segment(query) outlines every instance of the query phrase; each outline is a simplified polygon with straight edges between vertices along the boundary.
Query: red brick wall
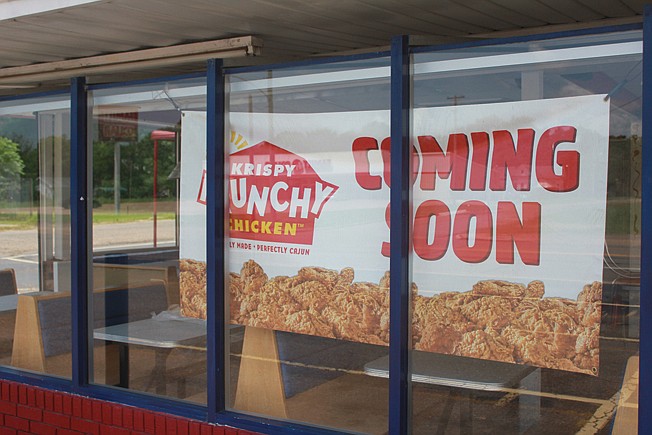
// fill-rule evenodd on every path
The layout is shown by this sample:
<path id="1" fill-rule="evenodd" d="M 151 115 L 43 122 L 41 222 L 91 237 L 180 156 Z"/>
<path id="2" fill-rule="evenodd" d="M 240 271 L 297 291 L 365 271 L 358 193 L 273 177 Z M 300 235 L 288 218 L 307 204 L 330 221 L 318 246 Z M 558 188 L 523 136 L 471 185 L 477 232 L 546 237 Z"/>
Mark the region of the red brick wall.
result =
<path id="1" fill-rule="evenodd" d="M 188 435 L 254 435 L 247 431 L 190 420 L 174 416 L 70 394 L 43 389 L 13 382 L 0 381 L 0 435 L 9 434 L 81 435 L 86 434 L 113 435 L 127 435 L 144 434 L 165 435 L 169 434 Z"/>

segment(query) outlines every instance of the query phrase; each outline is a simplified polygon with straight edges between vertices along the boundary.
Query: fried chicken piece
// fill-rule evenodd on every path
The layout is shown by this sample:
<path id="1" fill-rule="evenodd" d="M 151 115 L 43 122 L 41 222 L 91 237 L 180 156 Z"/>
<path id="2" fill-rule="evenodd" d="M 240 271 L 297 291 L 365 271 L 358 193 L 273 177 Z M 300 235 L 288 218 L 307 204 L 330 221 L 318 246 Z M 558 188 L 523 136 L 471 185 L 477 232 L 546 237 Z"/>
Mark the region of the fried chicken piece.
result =
<path id="1" fill-rule="evenodd" d="M 184 290 L 180 295 L 180 314 L 184 316 L 206 319 L 206 263 L 190 259 L 183 259 L 179 261 L 180 274 L 179 279 L 180 288 Z"/>

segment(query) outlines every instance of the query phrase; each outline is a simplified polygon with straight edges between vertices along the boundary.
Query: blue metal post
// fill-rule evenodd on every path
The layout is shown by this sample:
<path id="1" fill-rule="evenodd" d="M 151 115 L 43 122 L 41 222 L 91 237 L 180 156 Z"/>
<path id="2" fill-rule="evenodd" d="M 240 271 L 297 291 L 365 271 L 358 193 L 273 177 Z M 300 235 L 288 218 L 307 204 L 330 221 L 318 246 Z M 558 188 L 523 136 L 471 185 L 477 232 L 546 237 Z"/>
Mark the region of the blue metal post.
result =
<path id="1" fill-rule="evenodd" d="M 639 417 L 638 422 L 640 434 L 647 433 L 648 428 L 652 427 L 652 414 L 646 411 L 652 408 L 652 377 L 649 370 L 644 369 L 647 363 L 652 360 L 652 342 L 647 335 L 648 331 L 652 331 L 652 296 L 650 292 L 652 288 L 652 268 L 646 266 L 652 263 L 652 149 L 652 105 L 652 60 L 652 5 L 646 5 L 644 12 L 643 53 L 643 112 L 642 135 L 643 144 L 642 151 L 642 206 L 641 249 L 640 310 L 640 340 Z"/>
<path id="2" fill-rule="evenodd" d="M 206 232 L 207 242 L 207 366 L 208 396 L 207 400 L 209 420 L 215 421 L 217 414 L 225 410 L 226 387 L 225 328 L 227 323 L 225 317 L 225 283 L 224 218 L 225 214 L 224 149 L 225 100 L 223 64 L 221 60 L 212 59 L 208 61 L 207 72 L 207 139 L 206 147 L 207 163 L 207 176 L 206 180 L 207 198 Z"/>
<path id="3" fill-rule="evenodd" d="M 88 179 L 88 148 L 87 143 L 88 109 L 86 83 L 84 78 L 73 78 L 71 82 L 71 120 L 70 205 L 71 223 L 72 227 L 71 236 L 71 301 L 72 373 L 73 389 L 78 389 L 89 382 L 89 351 L 88 289 L 89 248 Z"/>
<path id="4" fill-rule="evenodd" d="M 410 125 L 409 40 L 407 35 L 393 38 L 391 49 L 391 173 L 390 212 L 390 328 L 389 433 L 393 435 L 409 433 L 411 416 L 410 347 L 410 271 L 409 267 L 411 207 L 410 159 L 411 151 L 409 136 Z"/>

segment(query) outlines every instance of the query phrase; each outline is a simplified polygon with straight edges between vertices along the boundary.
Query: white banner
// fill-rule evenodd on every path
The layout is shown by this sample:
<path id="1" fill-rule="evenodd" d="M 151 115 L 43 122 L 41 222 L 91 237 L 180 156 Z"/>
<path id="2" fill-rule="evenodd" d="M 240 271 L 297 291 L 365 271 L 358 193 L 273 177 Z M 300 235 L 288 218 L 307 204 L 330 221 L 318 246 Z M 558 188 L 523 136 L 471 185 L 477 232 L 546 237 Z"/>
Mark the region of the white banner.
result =
<path id="1" fill-rule="evenodd" d="M 605 222 L 609 116 L 609 105 L 601 95 L 567 98 L 412 110 L 413 175 L 412 276 L 417 289 L 415 313 L 415 348 L 594 373 L 598 368 L 597 347 Z M 354 295 L 367 284 L 377 306 L 372 316 L 363 309 L 354 332 L 341 329 L 342 316 L 313 308 L 320 305 L 313 293 L 303 309 L 289 314 L 301 319 L 273 319 L 261 309 L 231 314 L 234 322 L 386 345 L 384 318 L 386 300 L 378 293 L 388 285 L 389 253 L 389 114 L 386 110 L 348 113 L 287 114 L 229 113 L 229 192 L 230 206 L 228 260 L 232 274 L 232 305 L 251 304 L 249 293 L 286 288 L 289 295 L 301 283 L 320 283 L 319 295 L 348 288 Z M 181 258 L 205 261 L 202 179 L 205 167 L 205 114 L 185 112 L 182 125 L 181 194 Z M 524 300 L 537 299 L 540 312 L 552 301 L 559 301 L 558 312 L 537 328 L 569 339 L 541 357 L 517 344 L 527 323 Z M 434 316 L 432 306 L 446 300 L 453 291 L 462 306 L 488 295 L 509 300 L 506 324 L 482 320 L 492 308 L 474 307 L 474 314 L 451 311 L 445 318 Z M 491 341 L 514 341 L 503 353 L 481 355 L 464 347 L 465 341 Z M 436 340 L 444 333 L 455 341 L 448 344 Z M 251 279 L 261 283 L 254 289 L 246 288 Z M 559 315 L 573 318 L 567 322 L 551 319 Z M 358 330 L 371 321 L 378 323 L 364 331 Z M 573 314 L 564 307 L 573 304 Z"/>

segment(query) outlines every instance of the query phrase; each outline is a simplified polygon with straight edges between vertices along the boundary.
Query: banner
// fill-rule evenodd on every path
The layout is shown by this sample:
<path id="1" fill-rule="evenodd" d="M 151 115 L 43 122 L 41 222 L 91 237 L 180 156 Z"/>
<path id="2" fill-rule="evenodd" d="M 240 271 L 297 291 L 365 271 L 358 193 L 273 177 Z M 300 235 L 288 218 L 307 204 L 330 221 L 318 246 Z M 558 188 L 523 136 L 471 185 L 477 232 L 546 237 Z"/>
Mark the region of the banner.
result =
<path id="1" fill-rule="evenodd" d="M 609 106 L 601 95 L 413 110 L 412 153 L 412 212 L 413 347 L 421 350 L 597 374 L 599 366 L 598 347 L 606 202 Z M 229 218 L 228 257 L 231 319 L 232 323 L 387 345 L 389 338 L 389 219 L 390 147 L 387 110 L 343 113 L 285 114 L 230 113 L 230 146 L 228 162 Z M 205 114 L 188 112 L 183 119 L 181 190 L 181 273 L 182 313 L 205 318 L 205 200 L 202 196 L 205 171 Z"/>

